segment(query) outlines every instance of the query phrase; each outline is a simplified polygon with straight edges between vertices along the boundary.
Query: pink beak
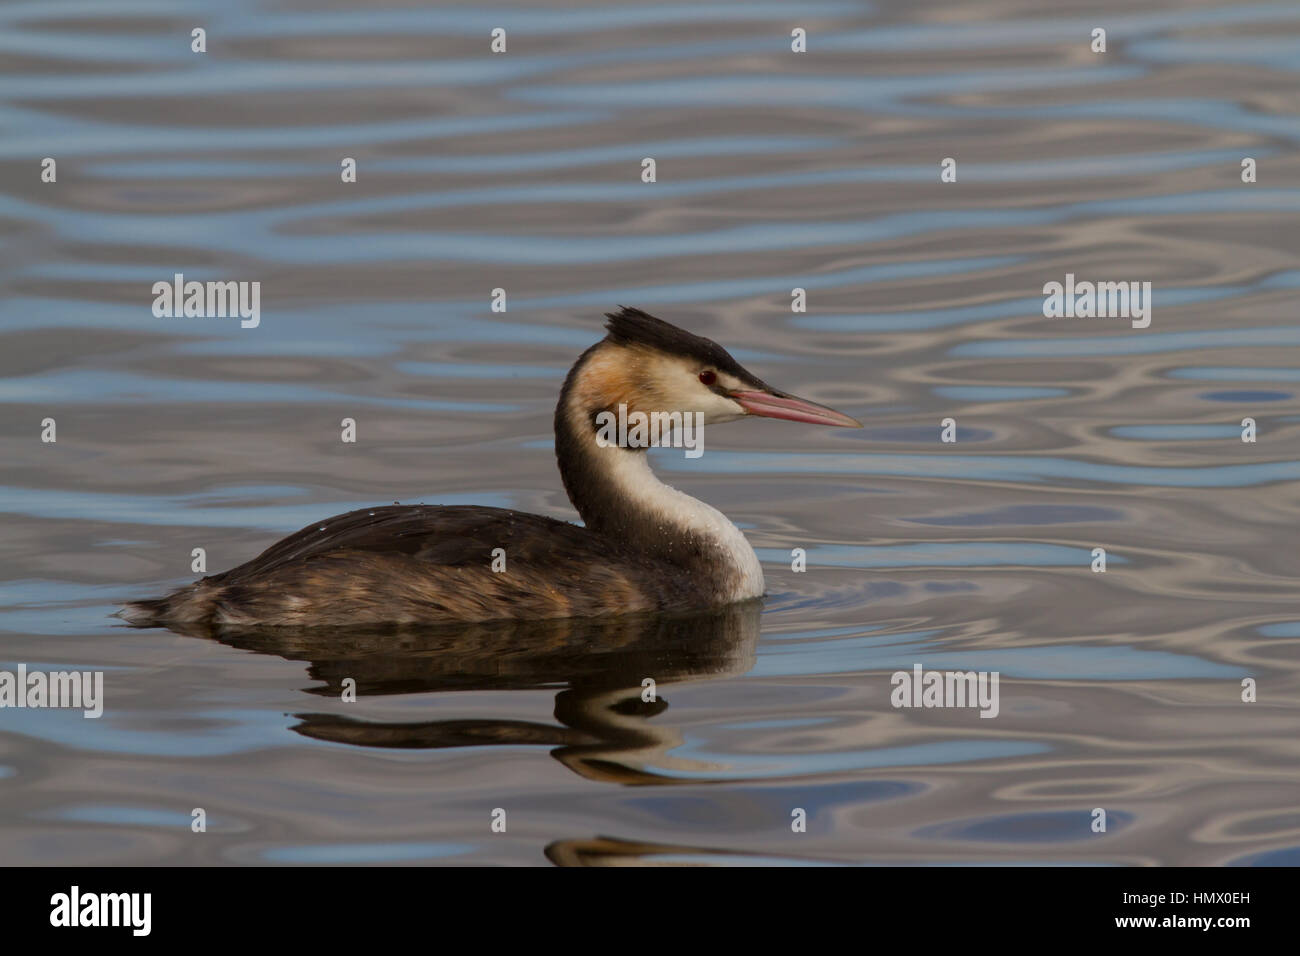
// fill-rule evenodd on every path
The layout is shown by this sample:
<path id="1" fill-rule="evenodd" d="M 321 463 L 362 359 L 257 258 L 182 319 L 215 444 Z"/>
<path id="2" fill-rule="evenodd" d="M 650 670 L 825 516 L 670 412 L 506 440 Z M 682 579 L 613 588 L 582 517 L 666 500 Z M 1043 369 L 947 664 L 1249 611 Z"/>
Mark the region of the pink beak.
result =
<path id="1" fill-rule="evenodd" d="M 759 391 L 733 391 L 728 395 L 743 407 L 748 414 L 764 417 L 811 424 L 850 427 L 862 427 L 860 422 L 825 406 L 782 393 Z"/>

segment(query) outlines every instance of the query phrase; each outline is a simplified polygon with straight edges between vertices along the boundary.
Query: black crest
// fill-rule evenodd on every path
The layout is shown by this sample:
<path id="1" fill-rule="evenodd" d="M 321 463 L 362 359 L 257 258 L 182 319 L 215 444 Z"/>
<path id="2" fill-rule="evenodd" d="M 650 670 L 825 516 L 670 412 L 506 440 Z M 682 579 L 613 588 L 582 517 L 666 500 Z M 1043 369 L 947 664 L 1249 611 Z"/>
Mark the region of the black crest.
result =
<path id="1" fill-rule="evenodd" d="M 688 332 L 639 309 L 620 306 L 620 312 L 607 314 L 608 339 L 617 343 L 641 345 L 667 353 L 696 359 L 702 364 L 728 373 L 755 387 L 766 387 L 763 383 L 737 363 L 724 348 L 711 340 Z"/>

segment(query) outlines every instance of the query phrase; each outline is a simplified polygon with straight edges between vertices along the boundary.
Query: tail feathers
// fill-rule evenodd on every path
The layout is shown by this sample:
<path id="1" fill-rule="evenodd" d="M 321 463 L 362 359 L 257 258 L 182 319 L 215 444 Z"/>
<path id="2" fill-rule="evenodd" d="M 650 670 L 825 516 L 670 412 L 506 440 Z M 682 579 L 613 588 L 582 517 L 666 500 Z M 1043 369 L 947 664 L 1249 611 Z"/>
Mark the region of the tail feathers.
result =
<path id="1" fill-rule="evenodd" d="M 171 603 L 169 598 L 163 598 L 125 603 L 115 615 L 127 622 L 130 626 L 141 627 L 161 626 L 165 621 Z"/>
<path id="2" fill-rule="evenodd" d="M 204 579 L 194 584 L 177 590 L 162 598 L 123 603 L 121 610 L 116 615 L 134 627 L 170 626 L 174 624 L 200 622 L 211 619 L 216 603 L 223 589 L 210 583 L 210 579 Z"/>

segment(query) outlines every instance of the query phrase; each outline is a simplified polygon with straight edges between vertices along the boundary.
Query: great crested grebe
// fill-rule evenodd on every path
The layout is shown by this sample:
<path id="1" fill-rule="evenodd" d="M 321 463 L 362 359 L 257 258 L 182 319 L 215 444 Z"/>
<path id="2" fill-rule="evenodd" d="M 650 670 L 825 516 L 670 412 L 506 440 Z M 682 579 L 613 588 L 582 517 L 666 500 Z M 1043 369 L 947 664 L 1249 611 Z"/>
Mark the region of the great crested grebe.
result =
<path id="1" fill-rule="evenodd" d="M 157 599 L 128 603 L 118 615 L 134 626 L 305 627 L 441 623 L 596 616 L 649 611 L 688 611 L 718 607 L 763 596 L 761 563 L 741 532 L 721 512 L 657 480 L 641 447 L 611 443 L 600 425 L 625 407 L 626 415 L 678 412 L 710 425 L 755 415 L 812 424 L 860 427 L 856 419 L 772 388 L 741 367 L 722 347 L 634 308 L 607 314 L 607 336 L 580 356 L 563 383 L 554 418 L 555 450 L 565 490 L 586 527 L 542 516 L 490 507 L 418 505 L 364 508 L 317 522 L 278 542 L 252 560 Z"/>

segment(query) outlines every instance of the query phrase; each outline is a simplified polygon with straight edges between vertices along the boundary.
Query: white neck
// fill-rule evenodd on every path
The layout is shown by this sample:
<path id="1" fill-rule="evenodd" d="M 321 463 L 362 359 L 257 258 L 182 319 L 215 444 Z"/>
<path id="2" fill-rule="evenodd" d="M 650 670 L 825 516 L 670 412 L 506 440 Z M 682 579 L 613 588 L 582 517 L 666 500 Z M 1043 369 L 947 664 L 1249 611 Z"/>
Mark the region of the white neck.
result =
<path id="1" fill-rule="evenodd" d="M 735 581 L 728 599 L 736 601 L 763 596 L 765 584 L 761 565 L 753 549 L 741 531 L 719 510 L 661 481 L 650 467 L 647 454 L 612 446 L 596 449 L 610 479 L 619 492 L 638 504 L 656 521 L 671 525 L 710 541 L 725 561 L 735 572 Z"/>
<path id="2" fill-rule="evenodd" d="M 569 497 L 589 528 L 654 557 L 665 560 L 700 576 L 699 586 L 718 604 L 761 597 L 764 590 L 763 572 L 756 555 L 741 531 L 716 509 L 660 481 L 651 470 L 645 451 L 598 443 L 592 424 L 581 405 L 562 396 L 556 419 L 556 457 Z"/>

